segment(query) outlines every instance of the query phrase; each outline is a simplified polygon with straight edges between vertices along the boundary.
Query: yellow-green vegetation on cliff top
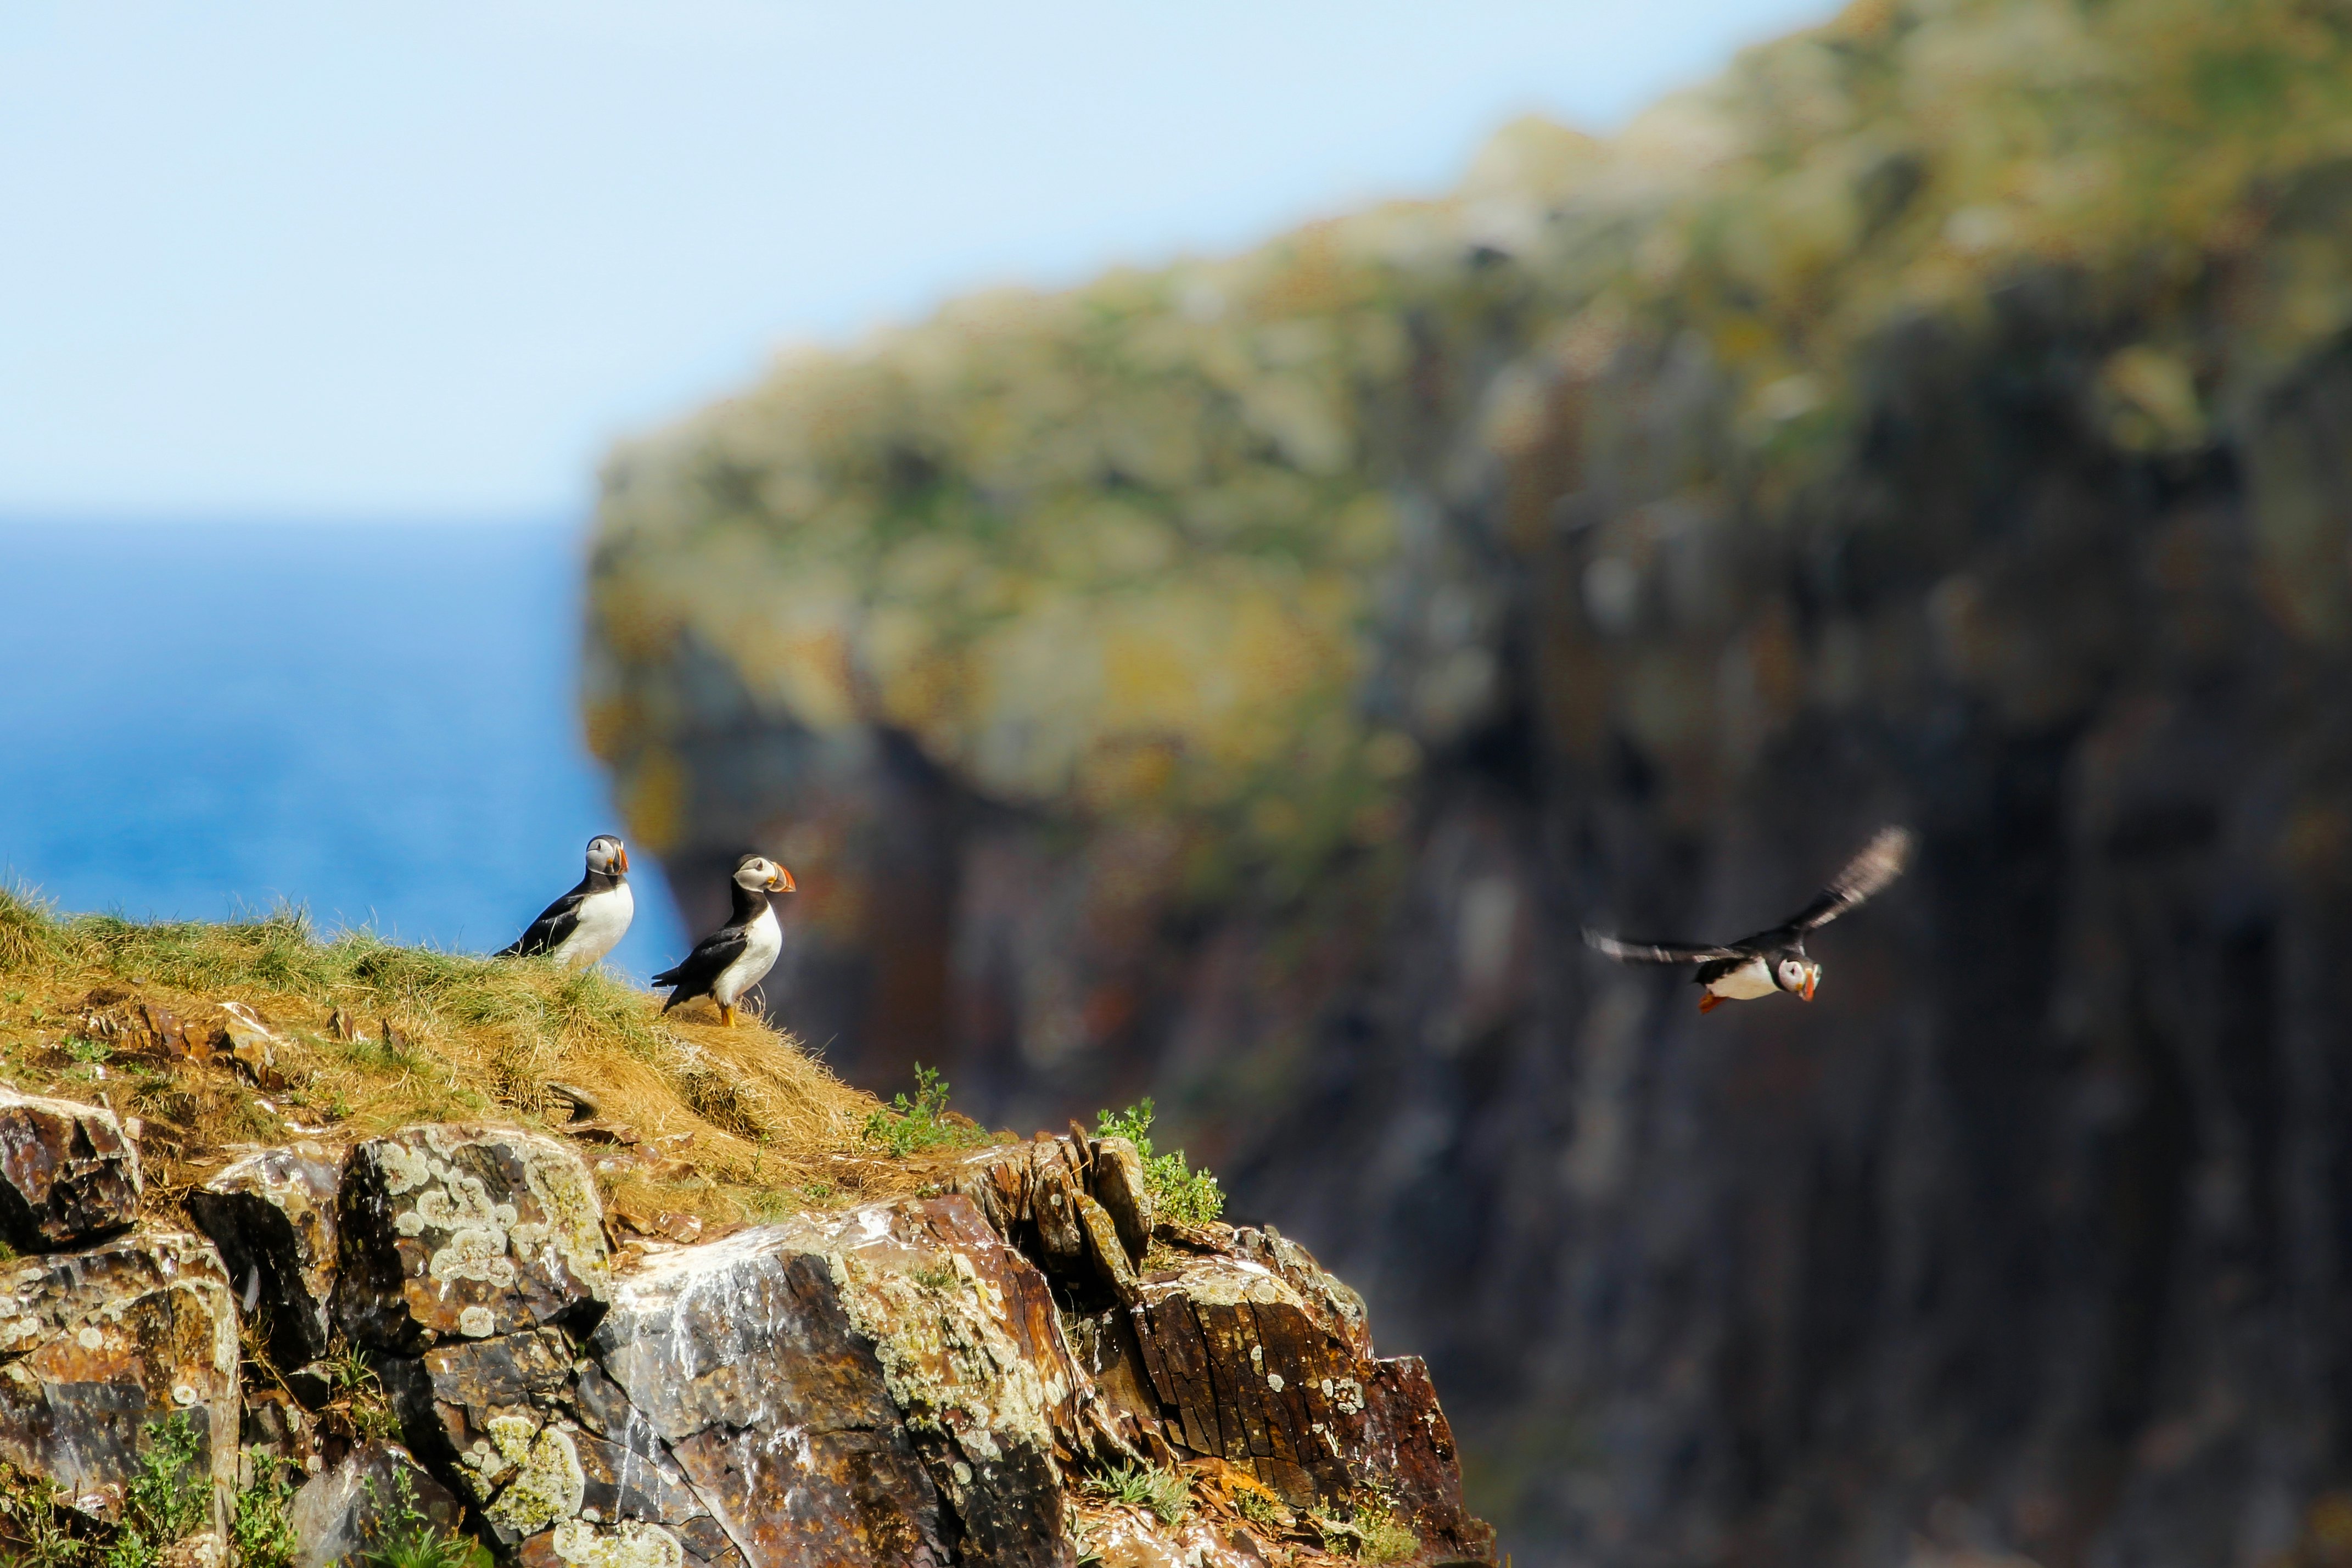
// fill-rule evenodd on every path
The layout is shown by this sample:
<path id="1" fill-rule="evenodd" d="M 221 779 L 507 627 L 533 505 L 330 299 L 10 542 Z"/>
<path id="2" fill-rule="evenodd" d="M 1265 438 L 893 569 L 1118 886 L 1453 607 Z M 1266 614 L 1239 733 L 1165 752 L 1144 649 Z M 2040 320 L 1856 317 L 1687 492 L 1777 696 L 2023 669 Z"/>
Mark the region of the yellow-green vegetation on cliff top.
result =
<path id="1" fill-rule="evenodd" d="M 102 1103 L 140 1121 L 152 1197 L 167 1206 L 238 1148 L 322 1136 L 341 1142 L 421 1121 L 490 1121 L 572 1127 L 578 1111 L 554 1083 L 588 1093 L 599 1110 L 584 1146 L 608 1197 L 625 1210 L 691 1214 L 721 1223 L 911 1191 L 928 1178 L 921 1165 L 893 1158 L 867 1134 L 869 1120 L 889 1114 L 871 1097 L 840 1083 L 791 1038 L 753 1022 L 730 1029 L 687 1014 L 659 1015 L 659 999 L 603 972 L 400 947 L 362 931 L 321 940 L 294 910 L 240 922 L 142 924 L 100 915 L 58 919 L 27 898 L 0 890 L 0 1077 L 20 1090 Z M 218 1049 L 226 1002 L 247 1007 L 272 1037 L 263 1053 Z"/>
<path id="2" fill-rule="evenodd" d="M 1482 462 L 1540 439 L 1549 386 L 1637 341 L 1683 343 L 1726 377 L 1729 446 L 1709 461 L 1764 469 L 1756 504 L 1794 500 L 1850 432 L 1854 351 L 1905 313 L 1940 312 L 1966 331 L 1997 280 L 2036 265 L 2073 268 L 2145 319 L 2197 289 L 2280 216 L 2298 180 L 2352 153 L 2352 72 L 2344 11 L 2299 0 L 1864 0 L 1827 26 L 1750 51 L 1714 84 L 1668 99 L 1609 143 L 1528 121 L 1497 137 L 1455 195 L 1313 225 L 1241 257 L 1118 272 L 1068 293 L 992 292 L 843 351 L 796 350 L 746 395 L 621 447 L 607 467 L 593 582 L 588 708 L 592 742 L 618 770 L 632 833 L 658 849 L 695 837 L 695 658 L 716 658 L 762 713 L 823 732 L 888 725 L 985 797 L 1181 826 L 1193 884 L 1255 862 L 1302 868 L 1392 829 L 1399 779 L 1475 718 L 1496 671 L 1475 648 L 1390 681 L 1382 647 L 1479 613 L 1474 601 L 1418 603 L 1427 626 L 1392 625 L 1428 559 L 1428 510 L 1477 489 Z M 2216 412 L 2210 345 L 2158 338 L 2115 352 L 2099 373 L 2116 440 L 2145 450 L 2196 444 Z M 2238 279 L 2252 343 L 2274 363 L 2352 321 L 2352 271 L 2333 232 L 2265 247 L 2260 269 Z M 1641 414 L 1592 410 L 1597 439 Z"/>

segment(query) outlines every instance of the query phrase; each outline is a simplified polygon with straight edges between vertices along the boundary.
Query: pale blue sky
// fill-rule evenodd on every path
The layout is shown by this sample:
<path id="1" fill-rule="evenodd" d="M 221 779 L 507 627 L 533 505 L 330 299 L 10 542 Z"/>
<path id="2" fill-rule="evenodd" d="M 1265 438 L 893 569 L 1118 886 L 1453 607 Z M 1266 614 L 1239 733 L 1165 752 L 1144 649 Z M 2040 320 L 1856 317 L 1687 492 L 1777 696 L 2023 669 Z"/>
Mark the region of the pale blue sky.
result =
<path id="1" fill-rule="evenodd" d="M 1300 219 L 1385 195 L 1443 190 L 1491 128 L 1529 109 L 1605 132 L 1664 90 L 1713 72 L 1739 47 L 1827 15 L 1822 0 L 1502 0 L 1403 6 L 1343 3 L 834 3 L 791 0 L 289 0 L 269 4 L 0 0 L 0 514 L 418 518 L 576 511 L 605 442 L 747 382 L 781 342 L 843 338 L 988 282 L 1071 282 L 1108 264 L 1236 247 Z"/>

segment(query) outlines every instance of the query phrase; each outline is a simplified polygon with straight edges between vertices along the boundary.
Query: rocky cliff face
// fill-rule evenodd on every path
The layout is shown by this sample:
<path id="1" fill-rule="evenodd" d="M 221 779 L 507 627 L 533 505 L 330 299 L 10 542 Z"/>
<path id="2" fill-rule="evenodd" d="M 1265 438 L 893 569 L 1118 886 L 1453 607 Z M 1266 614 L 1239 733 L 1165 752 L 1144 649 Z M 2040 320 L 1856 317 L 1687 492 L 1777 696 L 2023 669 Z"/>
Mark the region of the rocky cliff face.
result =
<path id="1" fill-rule="evenodd" d="M 1453 1442 L 1420 1361 L 1375 1358 L 1360 1300 L 1276 1232 L 1155 1222 L 1131 1145 L 1081 1136 L 996 1145 L 943 1161 L 927 1195 L 801 1215 L 695 1245 L 611 1240 L 591 1168 L 567 1140 L 515 1127 L 429 1124 L 355 1143 L 264 1151 L 219 1173 L 190 1204 L 210 1237 L 89 1205 L 0 1279 L 0 1549 L 52 1565 L 92 1562 L 102 1534 L 109 1567 L 325 1568 L 375 1561 L 478 1562 L 482 1551 L 525 1568 L 1261 1568 L 1357 1563 L 1489 1563 L 1492 1532 L 1463 1510 Z M 0 1132 L 21 1158 L 0 1174 L 16 1200 L 38 1203 L 24 1169 L 55 1169 L 98 1147 L 136 1193 L 137 1152 L 105 1109 L 17 1097 L 0 1103 Z M 281 1367 L 269 1347 L 306 1346 L 323 1306 L 333 1319 L 326 1354 Z M 322 1256 L 320 1226 L 291 1223 L 324 1208 L 341 1245 Z"/>
<path id="2" fill-rule="evenodd" d="M 690 904 L 740 840 L 782 848 L 814 894 L 771 996 L 853 1077 L 886 1086 L 946 1030 L 958 1082 L 1039 1117 L 1156 1090 L 1249 1212 L 1279 1212 L 1348 1274 L 1447 1386 L 1479 1501 L 1525 1562 L 1880 1563 L 2011 1552 L 2052 1563 L 2204 1564 L 2329 1550 L 2345 1481 L 2352 1042 L 2332 982 L 2352 935 L 2352 162 L 2351 16 L 2326 5 L 1892 0 L 1764 50 L 1603 146 L 1528 125 L 1500 138 L 1456 197 L 1320 226 L 1239 259 L 1113 278 L 1069 296 L 980 300 L 852 353 L 793 360 L 750 395 L 615 456 L 596 551 L 591 728 Z M 1774 999 L 1698 1018 L 1687 989 L 1586 955 L 1580 926 L 1721 938 L 1780 917 L 1883 821 L 1924 837 L 1910 879 L 1814 945 L 1828 973 L 1813 1006 Z"/>

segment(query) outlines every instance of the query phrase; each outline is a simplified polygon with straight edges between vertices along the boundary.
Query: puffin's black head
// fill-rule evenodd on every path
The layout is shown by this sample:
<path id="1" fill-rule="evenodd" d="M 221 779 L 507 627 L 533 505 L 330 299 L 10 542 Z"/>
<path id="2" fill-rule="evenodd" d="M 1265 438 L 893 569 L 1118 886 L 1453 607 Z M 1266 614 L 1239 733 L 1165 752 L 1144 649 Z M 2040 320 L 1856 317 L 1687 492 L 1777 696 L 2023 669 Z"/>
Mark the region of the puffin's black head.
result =
<path id="1" fill-rule="evenodd" d="M 589 841 L 586 851 L 586 865 L 591 871 L 610 874 L 625 874 L 628 868 L 628 859 L 625 845 L 617 837 L 601 834 Z"/>
<path id="2" fill-rule="evenodd" d="M 796 886 L 790 872 L 772 860 L 755 853 L 741 856 L 733 875 L 734 881 L 748 890 L 793 892 Z"/>
<path id="3" fill-rule="evenodd" d="M 1782 954 L 1773 963 L 1772 973 L 1775 983 L 1783 991 L 1794 994 L 1808 1001 L 1812 1000 L 1821 973 L 1821 966 L 1798 949 Z"/>

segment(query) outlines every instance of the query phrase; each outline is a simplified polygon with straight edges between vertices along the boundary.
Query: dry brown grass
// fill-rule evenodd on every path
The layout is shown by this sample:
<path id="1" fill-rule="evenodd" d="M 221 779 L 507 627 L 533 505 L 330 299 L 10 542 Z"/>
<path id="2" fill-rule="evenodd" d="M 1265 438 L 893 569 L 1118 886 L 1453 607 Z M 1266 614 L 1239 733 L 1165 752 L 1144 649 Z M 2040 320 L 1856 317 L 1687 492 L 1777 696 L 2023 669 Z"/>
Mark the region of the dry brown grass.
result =
<path id="1" fill-rule="evenodd" d="M 658 999 L 603 971 L 568 972 L 544 961 L 498 960 L 394 945 L 362 931 L 320 941 L 299 910 L 226 924 L 142 924 L 100 915 L 58 919 L 27 896 L 0 890 L 0 1077 L 21 1089 L 103 1101 L 147 1123 L 142 1149 L 161 1206 L 245 1147 L 311 1137 L 340 1143 L 420 1120 L 489 1121 L 567 1131 L 572 1108 L 546 1087 L 553 1079 L 589 1090 L 600 1106 L 595 1126 L 576 1131 L 613 1205 L 648 1218 L 668 1210 L 725 1224 L 913 1190 L 924 1182 L 927 1161 L 892 1159 L 865 1136 L 879 1102 L 838 1080 L 791 1037 L 751 1020 L 726 1029 L 705 1004 L 662 1017 Z M 283 1082 L 259 1081 L 209 1049 L 186 1055 L 152 1031 L 153 1009 L 168 1013 L 203 1041 L 217 1032 L 225 1001 L 251 1006 L 278 1037 L 273 1064 Z M 339 1010 L 362 1038 L 341 1038 L 333 1023 Z M 599 1126 L 635 1141 L 596 1142 Z"/>

